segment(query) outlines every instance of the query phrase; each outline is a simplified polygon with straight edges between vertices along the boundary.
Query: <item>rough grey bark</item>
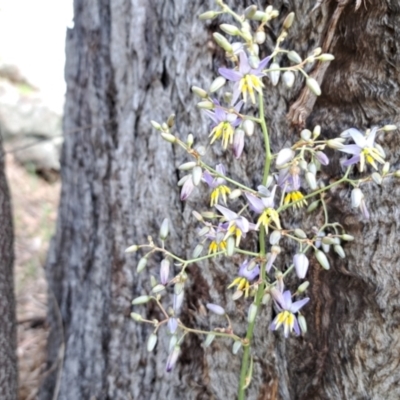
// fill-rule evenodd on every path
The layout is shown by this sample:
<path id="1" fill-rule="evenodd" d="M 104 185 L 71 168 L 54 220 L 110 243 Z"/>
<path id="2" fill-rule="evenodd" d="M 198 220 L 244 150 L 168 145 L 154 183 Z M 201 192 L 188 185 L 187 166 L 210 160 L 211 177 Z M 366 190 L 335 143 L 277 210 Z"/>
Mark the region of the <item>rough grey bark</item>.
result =
<path id="1" fill-rule="evenodd" d="M 0 219 L 1 223 L 0 232 L 0 252 L 1 256 L 0 267 L 0 313 L 1 317 L 0 328 L 0 399 L 16 399 L 17 395 L 17 384 L 18 376 L 16 350 L 16 323 L 13 268 L 14 253 L 13 246 L 13 229 L 10 197 L 7 183 L 4 171 L 4 154 L 1 140 L 0 143 Z"/>
<path id="2" fill-rule="evenodd" d="M 93 126 L 65 136 L 62 160 L 63 185 L 57 231 L 53 240 L 47 263 L 49 286 L 56 301 L 50 303 L 49 373 L 41 391 L 41 399 L 232 399 L 236 397 L 241 357 L 232 356 L 230 341 L 215 341 L 211 349 L 203 350 L 200 339 L 192 335 L 186 342 L 175 372 L 165 375 L 168 337 L 161 337 L 155 353 L 147 354 L 144 343 L 151 330 L 129 319 L 131 299 L 149 290 L 148 276 L 158 273 L 158 260 L 151 260 L 148 271 L 138 275 L 134 271 L 138 258 L 123 254 L 128 245 L 145 242 L 148 234 L 156 235 L 162 219 L 167 216 L 174 222 L 170 246 L 182 256 L 190 256 L 196 240 L 191 230 L 195 226 L 190 214 L 193 206 L 201 210 L 207 205 L 206 195 L 198 192 L 184 205 L 179 200 L 177 165 L 186 159 L 184 154 L 159 138 L 149 124 L 150 119 L 161 121 L 174 111 L 177 115 L 176 128 L 183 139 L 191 131 L 200 143 L 207 143 L 207 123 L 198 110 L 188 88 L 193 85 L 208 87 L 215 70 L 226 62 L 211 40 L 211 32 L 217 25 L 199 22 L 196 15 L 212 7 L 212 2 L 196 1 L 99 0 L 90 2 L 75 0 L 75 27 L 68 31 L 66 76 L 68 87 L 64 124 L 65 132 Z M 400 356 L 399 297 L 400 284 L 398 271 L 399 185 L 393 180 L 378 188 L 372 184 L 365 190 L 372 220 L 366 224 L 349 206 L 349 191 L 343 188 L 334 192 L 330 207 L 335 216 L 357 240 L 345 248 L 348 257 L 343 261 L 331 256 L 332 269 L 326 273 L 314 262 L 309 272 L 311 301 L 305 310 L 310 332 L 303 338 L 283 339 L 281 335 L 270 332 L 271 308 L 265 308 L 258 318 L 253 351 L 255 365 L 253 381 L 247 392 L 249 399 L 397 399 L 400 395 L 398 360 Z M 322 86 L 323 94 L 316 102 L 306 126 L 321 124 L 324 137 L 330 137 L 351 126 L 362 129 L 376 124 L 399 123 L 399 2 L 392 0 L 366 0 L 356 12 L 353 1 L 346 5 L 337 25 L 330 51 L 337 57 L 326 72 Z M 204 316 L 204 304 L 210 301 L 225 305 L 238 334 L 244 334 L 246 301 L 232 302 L 225 290 L 235 273 L 239 260 L 234 263 L 204 263 L 191 267 L 182 317 L 186 324 L 208 328 L 221 322 L 218 318 Z M 315 0 L 275 0 L 273 5 L 281 11 L 281 16 L 268 32 L 269 39 L 263 51 L 268 54 L 283 18 L 293 10 L 298 17 L 287 41 L 301 55 L 323 43 L 338 2 L 329 0 L 312 12 Z M 266 105 L 274 151 L 298 133 L 286 120 L 290 105 L 297 99 L 305 82 L 298 80 L 292 91 L 266 84 Z M 217 148 L 211 149 L 210 162 L 224 156 L 230 174 L 250 185 L 259 185 L 263 158 L 261 139 L 253 138 L 247 142 L 244 157 L 237 163 Z M 392 163 L 398 163 L 399 140 L 396 132 L 385 135 L 384 142 Z M 149 306 L 134 311 L 146 311 L 147 318 L 160 318 L 158 310 Z M 338 176 L 338 162 L 329 167 L 326 182 Z M 299 215 L 287 215 L 287 227 L 298 221 Z M 310 227 L 322 219 L 319 215 L 307 222 Z M 236 1 L 238 9 L 249 3 Z"/>

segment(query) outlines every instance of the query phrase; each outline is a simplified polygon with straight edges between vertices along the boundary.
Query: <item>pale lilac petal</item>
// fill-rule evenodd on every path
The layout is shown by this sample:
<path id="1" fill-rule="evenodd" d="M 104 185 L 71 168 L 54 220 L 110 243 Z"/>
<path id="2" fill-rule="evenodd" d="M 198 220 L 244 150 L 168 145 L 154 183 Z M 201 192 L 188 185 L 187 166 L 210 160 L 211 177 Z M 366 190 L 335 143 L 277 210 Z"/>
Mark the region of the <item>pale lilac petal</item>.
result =
<path id="1" fill-rule="evenodd" d="M 181 193 L 180 197 L 181 201 L 184 201 L 189 197 L 193 190 L 195 186 L 194 186 L 191 175 L 190 175 L 188 179 L 185 182 L 182 187 Z"/>
<path id="2" fill-rule="evenodd" d="M 276 188 L 277 186 L 275 185 L 271 191 L 269 197 L 264 197 L 261 199 L 264 206 L 264 208 L 274 208 L 274 199 Z"/>
<path id="3" fill-rule="evenodd" d="M 203 174 L 203 179 L 207 184 L 210 188 L 215 188 L 214 183 L 214 178 L 208 171 L 204 171 Z"/>
<path id="4" fill-rule="evenodd" d="M 291 293 L 288 289 L 287 291 L 283 292 L 283 296 L 285 304 L 285 309 L 289 310 L 292 305 L 292 300 Z"/>
<path id="5" fill-rule="evenodd" d="M 229 221 L 235 220 L 238 216 L 239 215 L 232 211 L 227 208 L 220 205 L 215 205 L 216 208 L 222 213 L 225 218 Z"/>
<path id="6" fill-rule="evenodd" d="M 251 282 L 252 281 L 258 277 L 260 272 L 259 266 L 257 264 L 253 269 L 249 270 L 247 269 L 249 264 L 250 264 L 250 261 L 246 261 L 242 263 L 239 269 L 238 275 L 245 278 L 249 281 Z"/>
<path id="7" fill-rule="evenodd" d="M 243 152 L 244 146 L 245 133 L 243 129 L 237 129 L 234 135 L 233 144 L 233 152 L 236 159 L 239 159 Z"/>
<path id="8" fill-rule="evenodd" d="M 250 72 L 251 68 L 248 62 L 248 58 L 246 53 L 243 51 L 239 53 L 239 60 L 240 58 L 239 66 L 239 70 L 241 74 L 241 78 L 242 77 Z"/>
<path id="9" fill-rule="evenodd" d="M 355 144 L 351 144 L 353 145 L 345 145 L 342 149 L 338 149 L 341 151 L 349 154 L 353 154 L 356 155 L 361 153 L 362 148 L 359 146 Z"/>
<path id="10" fill-rule="evenodd" d="M 364 135 L 360 132 L 356 130 L 350 132 L 350 135 L 358 147 L 363 148 L 366 146 L 366 139 Z"/>
<path id="11" fill-rule="evenodd" d="M 377 130 L 377 128 L 373 128 L 370 133 L 366 140 L 366 147 L 370 147 L 370 148 L 374 147 L 374 143 Z"/>
<path id="12" fill-rule="evenodd" d="M 269 273 L 270 270 L 274 262 L 277 257 L 277 253 L 275 252 L 273 252 L 271 253 L 265 268 L 268 273 Z"/>
<path id="13" fill-rule="evenodd" d="M 294 319 L 294 324 L 293 328 L 297 336 L 301 335 L 300 334 L 300 330 L 298 322 L 296 316 Z"/>
<path id="14" fill-rule="evenodd" d="M 221 123 L 221 121 L 217 119 L 215 112 L 208 110 L 203 110 L 203 111 L 208 117 L 212 119 L 213 122 L 217 125 L 218 125 L 220 121 Z"/>
<path id="15" fill-rule="evenodd" d="M 252 230 L 257 231 L 258 229 L 257 225 L 253 223 L 249 222 L 249 231 Z"/>
<path id="16" fill-rule="evenodd" d="M 223 164 L 218 164 L 216 167 L 216 171 L 221 175 L 225 176 L 226 174 L 226 170 Z"/>
<path id="17" fill-rule="evenodd" d="M 365 203 L 364 198 L 361 202 L 360 207 L 360 209 L 365 219 L 369 219 L 370 217 L 370 215 Z"/>
<path id="18" fill-rule="evenodd" d="M 232 97 L 231 104 L 235 104 L 237 101 L 241 93 L 240 86 L 239 82 L 237 82 L 234 84 Z"/>
<path id="19" fill-rule="evenodd" d="M 256 70 L 257 72 L 261 73 L 263 69 L 267 67 L 268 64 L 271 59 L 271 56 L 267 56 L 269 57 L 266 57 L 262 60 L 260 62 Z M 261 75 L 259 74 L 255 74 L 259 76 Z"/>
<path id="20" fill-rule="evenodd" d="M 324 153 L 321 151 L 317 151 L 315 154 L 315 155 L 317 159 L 320 163 L 320 164 L 324 165 L 328 165 L 329 164 L 329 160 L 325 153 Z"/>
<path id="21" fill-rule="evenodd" d="M 361 133 L 355 128 L 350 128 L 348 129 L 347 129 L 340 134 L 340 137 L 345 138 L 350 138 L 352 133 L 357 132 Z"/>
<path id="22" fill-rule="evenodd" d="M 347 167 L 348 166 L 356 164 L 360 161 L 360 155 L 356 155 L 347 160 L 342 163 L 342 165 Z"/>
<path id="23" fill-rule="evenodd" d="M 270 325 L 270 327 L 269 327 L 271 331 L 275 331 L 277 328 L 276 329 L 277 323 L 276 325 L 277 321 L 277 318 L 279 317 L 275 317 L 275 318 Z"/>
<path id="24" fill-rule="evenodd" d="M 180 351 L 180 347 L 177 345 L 176 345 L 170 354 L 167 360 L 166 368 L 166 372 L 171 372 L 175 365 L 178 359 Z"/>
<path id="25" fill-rule="evenodd" d="M 257 213 L 257 214 L 261 214 L 265 208 L 263 201 L 257 197 L 249 193 L 245 193 L 245 195 L 249 203 L 250 209 Z"/>
<path id="26" fill-rule="evenodd" d="M 286 305 L 285 300 L 283 296 L 282 292 L 275 288 L 271 288 L 270 292 L 273 298 L 277 304 L 282 310 L 286 309 Z"/>
<path id="27" fill-rule="evenodd" d="M 249 222 L 246 218 L 242 217 L 238 217 L 235 221 L 236 226 L 242 231 L 240 232 L 247 233 L 249 230 Z"/>
<path id="28" fill-rule="evenodd" d="M 243 101 L 239 101 L 234 107 L 235 111 L 238 113 L 239 113 L 244 103 Z"/>
<path id="29" fill-rule="evenodd" d="M 226 118 L 227 114 L 225 110 L 224 110 L 218 106 L 215 109 L 215 116 L 217 120 L 217 124 L 226 120 Z"/>
<path id="30" fill-rule="evenodd" d="M 289 311 L 293 313 L 295 313 L 299 311 L 305 304 L 307 304 L 310 299 L 308 297 L 301 300 L 297 301 L 292 304 L 291 305 Z"/>
<path id="31" fill-rule="evenodd" d="M 219 68 L 218 71 L 220 75 L 227 79 L 231 81 L 237 82 L 238 81 L 242 78 L 242 74 L 237 71 L 231 69 L 225 68 Z"/>

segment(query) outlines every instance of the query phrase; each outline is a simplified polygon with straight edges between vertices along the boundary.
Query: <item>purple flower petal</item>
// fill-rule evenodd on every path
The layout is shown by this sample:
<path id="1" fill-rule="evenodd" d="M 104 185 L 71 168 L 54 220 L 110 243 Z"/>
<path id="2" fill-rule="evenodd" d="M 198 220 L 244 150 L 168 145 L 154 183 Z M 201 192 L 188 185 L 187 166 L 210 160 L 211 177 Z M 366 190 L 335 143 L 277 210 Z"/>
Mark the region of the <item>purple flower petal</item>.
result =
<path id="1" fill-rule="evenodd" d="M 262 60 L 260 62 L 257 68 L 257 72 L 261 73 L 264 68 L 266 68 L 266 67 L 271 59 L 271 56 L 268 56 L 266 57 Z"/>
<path id="2" fill-rule="evenodd" d="M 218 164 L 216 167 L 216 171 L 221 175 L 225 176 L 226 175 L 226 171 L 224 165 L 222 164 Z"/>
<path id="3" fill-rule="evenodd" d="M 273 298 L 279 307 L 279 308 L 283 310 L 286 309 L 286 305 L 285 300 L 281 291 L 280 291 L 276 288 L 272 288 L 270 292 Z"/>
<path id="4" fill-rule="evenodd" d="M 174 334 L 176 331 L 178 327 L 178 322 L 176 318 L 172 317 L 168 319 L 168 328 L 171 334 Z"/>
<path id="5" fill-rule="evenodd" d="M 219 68 L 218 71 L 220 75 L 227 79 L 231 81 L 237 82 L 238 81 L 242 78 L 242 74 L 239 72 L 231 69 L 225 68 Z"/>
<path id="6" fill-rule="evenodd" d="M 288 289 L 287 291 L 283 292 L 283 296 L 285 304 L 285 306 L 284 308 L 288 310 L 290 309 L 292 305 L 292 300 L 291 293 Z"/>
<path id="7" fill-rule="evenodd" d="M 377 130 L 377 128 L 373 128 L 370 133 L 368 137 L 366 139 L 366 147 L 370 147 L 370 148 L 374 147 L 374 143 Z"/>
<path id="8" fill-rule="evenodd" d="M 366 146 L 366 139 L 364 135 L 360 132 L 356 130 L 354 130 L 350 132 L 350 135 L 358 147 L 363 148 Z"/>
<path id="9" fill-rule="evenodd" d="M 305 304 L 307 304 L 310 299 L 307 297 L 308 298 L 304 298 L 301 300 L 297 301 L 292 304 L 291 305 L 289 311 L 293 313 L 295 313 L 299 311 Z"/>
<path id="10" fill-rule="evenodd" d="M 257 213 L 257 214 L 261 214 L 265 208 L 263 201 L 257 197 L 249 193 L 245 193 L 247 199 L 249 203 L 250 209 Z"/>
<path id="11" fill-rule="evenodd" d="M 244 147 L 244 143 L 245 133 L 243 129 L 237 129 L 234 136 L 233 143 L 233 152 L 236 159 L 239 159 L 243 152 Z"/>
<path id="12" fill-rule="evenodd" d="M 180 197 L 181 201 L 185 201 L 190 195 L 195 187 L 192 180 L 192 176 L 190 175 L 188 179 L 185 182 L 182 187 L 181 193 Z"/>
<path id="13" fill-rule="evenodd" d="M 246 218 L 242 217 L 238 217 L 235 221 L 236 226 L 239 228 L 242 233 L 247 233 L 249 230 L 249 222 Z"/>
<path id="14" fill-rule="evenodd" d="M 325 153 L 324 153 L 321 151 L 317 151 L 315 154 L 315 155 L 317 159 L 320 163 L 320 164 L 324 165 L 328 165 L 329 164 L 329 160 Z"/>
<path id="15" fill-rule="evenodd" d="M 347 160 L 342 163 L 343 166 L 348 166 L 358 163 L 360 160 L 360 155 L 356 155 Z"/>
<path id="16" fill-rule="evenodd" d="M 250 65 L 249 64 L 247 54 L 243 51 L 239 53 L 239 60 L 240 58 L 239 65 L 239 70 L 241 74 L 241 78 L 242 76 L 247 74 L 250 73 L 251 69 Z"/>
<path id="17" fill-rule="evenodd" d="M 238 216 L 239 215 L 232 211 L 227 208 L 220 205 L 215 205 L 216 208 L 222 213 L 225 218 L 229 221 L 235 220 Z"/>
<path id="18" fill-rule="evenodd" d="M 294 324 L 293 328 L 297 336 L 301 335 L 300 334 L 300 330 L 298 322 L 296 316 L 294 319 Z"/>
<path id="19" fill-rule="evenodd" d="M 351 144 L 353 145 L 345 145 L 340 151 L 350 154 L 354 154 L 355 155 L 360 154 L 360 153 L 362 149 L 361 147 L 355 144 Z"/>
<path id="20" fill-rule="evenodd" d="M 247 260 L 240 265 L 238 276 L 245 278 L 250 282 L 254 280 L 259 276 L 260 270 L 258 265 L 256 265 L 253 269 L 249 270 L 248 271 L 248 267 L 251 261 Z"/>
<path id="21" fill-rule="evenodd" d="M 207 184 L 209 187 L 214 189 L 215 188 L 214 183 L 214 178 L 208 171 L 204 171 L 203 174 L 203 179 Z"/>
<path id="22" fill-rule="evenodd" d="M 215 304 L 209 303 L 206 306 L 209 310 L 218 315 L 225 315 L 225 310 L 220 306 Z"/>
<path id="23" fill-rule="evenodd" d="M 295 268 L 297 276 L 301 279 L 304 279 L 306 275 L 308 269 L 309 263 L 309 261 L 305 254 L 301 253 L 299 253 L 294 256 L 293 264 L 294 263 Z"/>

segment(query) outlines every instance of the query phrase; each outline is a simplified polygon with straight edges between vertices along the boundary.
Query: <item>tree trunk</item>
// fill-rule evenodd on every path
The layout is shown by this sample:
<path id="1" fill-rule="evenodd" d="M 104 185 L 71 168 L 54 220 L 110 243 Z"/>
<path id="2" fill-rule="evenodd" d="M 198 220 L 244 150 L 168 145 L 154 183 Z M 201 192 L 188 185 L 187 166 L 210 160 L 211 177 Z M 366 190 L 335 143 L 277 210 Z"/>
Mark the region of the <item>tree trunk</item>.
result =
<path id="1" fill-rule="evenodd" d="M 10 400 L 17 398 L 17 382 L 18 378 L 16 348 L 16 316 L 14 290 L 13 261 L 14 261 L 13 238 L 13 229 L 10 197 L 7 183 L 4 171 L 4 154 L 1 140 L 0 143 L 0 219 L 1 223 L 0 234 L 0 247 L 1 251 L 0 272 L 0 313 L 1 317 L 0 330 L 0 398 Z"/>
<path id="2" fill-rule="evenodd" d="M 150 259 L 147 272 L 135 273 L 138 256 L 123 254 L 128 245 L 147 242 L 147 234 L 156 237 L 163 217 L 170 217 L 173 227 L 169 244 L 178 255 L 189 257 L 196 243 L 191 209 L 205 210 L 209 199 L 198 191 L 185 203 L 180 202 L 177 181 L 182 177 L 176 166 L 188 159 L 183 152 L 162 140 L 149 124 L 149 120 L 164 121 L 169 114 L 176 113 L 176 127 L 182 140 L 192 131 L 198 143 L 207 144 L 208 124 L 197 109 L 189 88 L 193 85 L 208 88 L 218 67 L 226 64 L 222 52 L 212 43 L 211 34 L 218 24 L 199 21 L 197 15 L 215 6 L 212 1 L 75 0 L 75 27 L 68 31 L 66 77 L 68 87 L 64 123 L 65 139 L 62 158 L 62 193 L 56 234 L 51 245 L 46 267 L 50 290 L 49 319 L 51 326 L 48 350 L 48 374 L 41 392 L 41 399 L 236 399 L 241 358 L 231 354 L 231 340 L 214 341 L 211 349 L 203 349 L 200 338 L 193 335 L 186 339 L 174 373 L 165 374 L 168 337 L 161 337 L 155 352 L 147 353 L 145 342 L 152 329 L 130 319 L 132 298 L 149 292 L 149 274 L 158 275 L 159 259 Z M 349 191 L 345 188 L 335 191 L 330 207 L 336 218 L 357 239 L 345 248 L 347 259 L 330 258 L 332 269 L 325 272 L 314 262 L 309 273 L 311 302 L 304 310 L 310 332 L 303 338 L 282 339 L 282 335 L 270 332 L 271 307 L 265 307 L 258 318 L 254 339 L 254 376 L 247 393 L 247 399 L 396 399 L 400 397 L 398 360 L 400 356 L 400 276 L 398 272 L 399 184 L 393 180 L 378 189 L 372 184 L 364 190 L 372 217 L 367 224 L 349 206 Z M 332 137 L 351 126 L 361 128 L 399 122 L 399 32 L 400 2 L 393 0 L 365 0 L 357 11 L 355 1 L 343 6 L 343 2 L 327 1 L 314 10 L 317 0 L 275 0 L 274 5 L 282 13 L 267 32 L 268 40 L 263 52 L 268 55 L 285 16 L 291 11 L 296 12 L 296 20 L 287 40 L 287 45 L 303 56 L 316 47 L 329 42 L 329 35 L 333 33 L 329 52 L 336 56 L 323 78 L 322 94 L 313 106 L 305 107 L 308 127 L 321 124 L 323 137 Z M 187 325 L 211 329 L 220 323 L 220 317 L 206 318 L 202 312 L 207 302 L 225 305 L 238 335 L 245 335 L 247 300 L 232 301 L 225 288 L 234 277 L 240 260 L 231 263 L 222 260 L 191 266 L 186 287 L 182 318 Z M 305 82 L 297 78 L 294 88 L 272 87 L 266 78 L 266 112 L 275 152 L 299 131 L 289 123 L 299 123 L 295 117 L 286 118 L 290 108 L 299 97 Z M 237 162 L 217 147 L 210 149 L 211 165 L 222 158 L 230 175 L 253 187 L 260 184 L 264 157 L 261 138 L 253 137 L 246 142 L 245 155 Z M 397 132 L 385 135 L 384 144 L 392 164 L 398 163 L 399 138 Z M 160 318 L 160 312 L 150 305 L 134 311 L 146 311 L 148 319 Z M 328 170 L 326 182 L 339 176 L 337 159 Z M 310 227 L 323 217 L 319 215 L 305 222 Z M 251 3 L 236 0 L 238 11 Z M 288 218 L 293 225 L 301 218 L 295 214 Z"/>

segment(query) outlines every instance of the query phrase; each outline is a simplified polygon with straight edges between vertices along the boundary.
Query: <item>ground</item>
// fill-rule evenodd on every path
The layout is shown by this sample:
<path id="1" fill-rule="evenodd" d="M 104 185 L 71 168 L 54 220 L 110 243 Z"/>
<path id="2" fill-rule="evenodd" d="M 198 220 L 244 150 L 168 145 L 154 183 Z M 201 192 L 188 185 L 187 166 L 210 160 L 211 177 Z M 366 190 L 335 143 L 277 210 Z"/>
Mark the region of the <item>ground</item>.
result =
<path id="1" fill-rule="evenodd" d="M 15 290 L 17 305 L 18 338 L 19 382 L 19 400 L 32 400 L 37 398 L 37 391 L 44 372 L 45 362 L 45 349 L 47 333 L 46 321 L 47 289 L 44 273 L 44 267 L 49 241 L 54 231 L 60 190 L 60 181 L 49 183 L 16 163 L 11 153 L 6 155 L 6 172 L 12 197 L 15 238 Z"/>

